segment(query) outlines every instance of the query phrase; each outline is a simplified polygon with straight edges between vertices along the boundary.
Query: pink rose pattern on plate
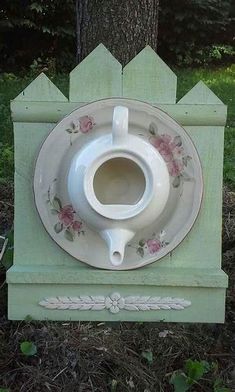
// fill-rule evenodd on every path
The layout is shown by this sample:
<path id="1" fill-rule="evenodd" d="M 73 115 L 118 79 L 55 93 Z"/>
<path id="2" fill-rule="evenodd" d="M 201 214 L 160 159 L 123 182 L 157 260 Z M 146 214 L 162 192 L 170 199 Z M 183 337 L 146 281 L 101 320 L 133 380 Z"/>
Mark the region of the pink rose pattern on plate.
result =
<path id="1" fill-rule="evenodd" d="M 161 241 L 155 238 L 153 239 L 148 239 L 146 242 L 147 247 L 150 254 L 154 254 L 158 252 L 162 247 Z"/>
<path id="2" fill-rule="evenodd" d="M 182 141 L 180 136 L 173 137 L 167 134 L 158 135 L 157 124 L 151 123 L 149 127 L 149 131 L 152 136 L 149 138 L 150 142 L 159 152 L 161 154 L 167 165 L 170 176 L 174 178 L 172 183 L 173 187 L 177 187 L 181 184 L 181 179 L 185 179 L 186 177 L 184 174 L 184 169 L 187 165 L 189 160 L 191 160 L 191 156 L 185 155 L 184 150 L 182 146 Z"/>
<path id="3" fill-rule="evenodd" d="M 72 141 L 73 135 L 78 133 L 80 132 L 83 134 L 85 134 L 92 130 L 95 125 L 96 125 L 93 117 L 91 116 L 85 115 L 72 122 L 71 121 L 70 127 L 66 129 L 66 133 L 67 131 L 70 135 L 70 145 L 72 145 Z"/>
<path id="4" fill-rule="evenodd" d="M 94 125 L 95 125 L 94 118 L 86 115 L 87 116 L 80 117 L 79 120 L 79 128 L 82 133 L 86 133 L 93 129 Z"/>
<path id="5" fill-rule="evenodd" d="M 165 241 L 164 238 L 166 234 L 164 230 L 163 230 L 158 234 L 160 235 L 156 235 L 156 233 L 153 233 L 152 237 L 148 239 L 142 239 L 137 243 L 136 244 L 130 243 L 128 246 L 136 249 L 136 253 L 142 258 L 144 257 L 146 253 L 152 255 L 158 253 L 161 249 L 166 247 L 169 243 L 170 242 Z"/>
<path id="6" fill-rule="evenodd" d="M 71 205 L 67 205 L 59 209 L 58 214 L 59 221 L 65 226 L 70 226 L 73 222 L 74 217 L 74 213 L 73 209 Z M 59 200 L 58 198 L 58 202 L 59 204 Z"/>
<path id="7" fill-rule="evenodd" d="M 70 241 L 74 241 L 76 234 L 80 237 L 80 234 L 84 235 L 85 233 L 83 229 L 83 225 L 82 221 L 77 219 L 77 216 L 71 205 L 67 205 L 63 206 L 59 198 L 55 196 L 51 199 L 50 192 L 50 188 L 49 186 L 48 195 L 48 201 L 50 208 L 52 214 L 57 216 L 57 222 L 54 226 L 54 229 L 57 234 L 63 232 L 66 239 Z"/>
<path id="8" fill-rule="evenodd" d="M 185 180 L 189 181 L 191 180 L 186 174 L 185 176 L 184 170 L 191 158 L 190 156 L 185 154 L 183 149 L 181 137 L 177 136 L 174 137 L 167 134 L 163 134 L 159 135 L 157 126 L 154 122 L 149 125 L 149 131 L 151 135 L 149 139 L 150 143 L 157 149 L 162 156 L 165 161 L 167 165 L 170 176 L 173 177 L 172 185 L 176 188 L 180 186 L 181 180 Z M 74 135 L 78 133 L 86 134 L 92 130 L 96 124 L 94 118 L 88 115 L 85 115 L 70 123 L 70 127 L 65 130 L 70 134 L 70 145 L 72 145 Z"/>

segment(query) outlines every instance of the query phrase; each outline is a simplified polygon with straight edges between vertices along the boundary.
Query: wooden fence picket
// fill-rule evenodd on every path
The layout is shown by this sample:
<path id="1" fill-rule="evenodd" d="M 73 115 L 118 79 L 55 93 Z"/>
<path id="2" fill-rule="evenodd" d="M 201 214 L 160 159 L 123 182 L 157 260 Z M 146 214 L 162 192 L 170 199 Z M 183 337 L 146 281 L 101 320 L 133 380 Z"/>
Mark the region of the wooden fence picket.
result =
<path id="1" fill-rule="evenodd" d="M 70 72 L 70 85 L 69 100 L 72 102 L 87 102 L 109 97 L 117 97 L 122 95 L 122 66 L 105 47 L 102 43 L 97 47 L 79 64 Z"/>
<path id="2" fill-rule="evenodd" d="M 166 104 L 174 104 L 176 100 L 176 94 L 177 78 L 173 71 L 163 61 L 150 46 L 147 46 L 133 59 L 123 68 L 123 96 L 125 97 L 142 100 L 148 102 Z"/>

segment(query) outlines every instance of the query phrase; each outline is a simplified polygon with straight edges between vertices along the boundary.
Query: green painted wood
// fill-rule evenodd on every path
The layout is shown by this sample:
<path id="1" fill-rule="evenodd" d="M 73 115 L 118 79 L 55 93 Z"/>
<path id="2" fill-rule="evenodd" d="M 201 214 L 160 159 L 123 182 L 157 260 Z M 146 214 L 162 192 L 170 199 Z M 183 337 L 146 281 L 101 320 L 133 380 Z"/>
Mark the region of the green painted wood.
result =
<path id="1" fill-rule="evenodd" d="M 14 265 L 48 265 L 46 266 L 55 265 L 80 265 L 79 261 L 74 259 L 59 248 L 52 240 L 46 232 L 42 224 L 34 205 L 34 199 L 32 189 L 32 183 L 25 179 L 23 176 L 16 173 L 15 176 L 15 212 L 14 235 Z"/>
<path id="2" fill-rule="evenodd" d="M 185 240 L 180 247 L 173 251 L 174 264 L 179 265 L 186 265 L 182 261 L 186 259 L 188 253 L 187 249 L 190 249 L 190 255 L 189 260 L 192 260 L 191 255 L 197 252 L 200 256 L 198 259 L 198 266 L 203 266 L 204 262 L 209 267 L 221 267 L 222 227 L 222 195 L 223 171 L 224 127 L 208 126 L 206 127 L 185 127 L 194 142 L 199 154 L 202 164 L 204 184 L 204 192 L 201 209 L 200 216 L 197 220 L 190 234 Z M 178 102 L 177 106 L 181 106 L 181 104 L 195 104 L 195 108 L 199 104 L 204 104 L 205 108 L 217 104 L 224 108 L 223 104 L 217 97 L 203 82 L 200 82 L 195 86 Z"/>
<path id="3" fill-rule="evenodd" d="M 199 81 L 189 92 L 178 101 L 178 104 L 199 104 L 197 103 L 204 104 L 222 104 L 223 106 L 223 102 L 205 85 L 203 81 Z"/>
<path id="4" fill-rule="evenodd" d="M 81 101 L 82 102 L 92 101 L 107 97 L 120 96 L 122 95 L 122 66 L 105 47 L 103 44 L 101 44 L 93 50 L 86 58 L 71 71 L 70 76 L 70 87 L 69 100 L 73 102 Z"/>
<path id="5" fill-rule="evenodd" d="M 209 288 L 175 287 L 160 286 L 162 287 L 148 286 L 149 287 L 122 285 L 118 286 L 110 285 L 58 285 L 20 284 L 9 284 L 9 301 L 8 318 L 18 320 L 23 319 L 29 315 L 34 319 L 42 319 L 58 320 L 111 321 L 153 321 L 180 322 L 191 322 L 224 323 L 224 310 L 225 290 L 222 288 Z M 46 297 L 64 296 L 75 297 L 81 295 L 109 295 L 117 290 L 123 296 L 134 295 L 149 296 L 174 297 L 183 298 L 191 301 L 192 305 L 182 310 L 135 311 L 127 311 L 123 310 L 115 314 L 110 313 L 108 310 L 96 311 L 54 310 L 45 309 L 37 304 Z"/>
<path id="6" fill-rule="evenodd" d="M 157 268 L 190 267 L 219 267 L 221 259 L 221 191 L 216 192 L 213 190 L 222 188 L 223 132 L 223 127 L 187 127 L 186 129 L 191 136 L 200 155 L 203 168 L 205 190 L 200 217 L 189 234 L 182 243 L 172 254 L 165 257 L 158 262 L 146 268 Z M 45 231 L 39 219 L 35 210 L 31 184 L 33 176 L 35 158 L 42 142 L 54 124 L 43 124 L 17 123 L 14 128 L 16 147 L 15 154 L 17 175 L 16 180 L 15 211 L 15 234 L 16 238 L 15 257 L 15 263 L 30 264 L 32 259 L 35 265 L 47 264 L 52 265 L 58 265 L 78 262 L 61 250 L 50 238 Z M 27 224 L 21 225 L 27 218 Z M 43 258 L 41 249 L 44 249 Z M 34 245 L 29 247 L 29 243 Z M 90 269 L 88 266 L 88 274 Z"/>
<path id="7" fill-rule="evenodd" d="M 15 241 L 14 264 L 53 265 L 69 265 L 80 264 L 54 244 L 46 232 L 37 213 L 34 202 L 33 188 L 32 184 L 33 180 L 35 160 L 41 144 L 52 128 L 54 124 L 30 124 L 16 123 L 14 126 L 15 150 L 15 214 L 14 231 Z"/>
<path id="8" fill-rule="evenodd" d="M 200 215 L 189 234 L 178 248 L 173 251 L 172 256 L 175 265 L 179 266 L 192 265 L 196 265 L 200 267 L 206 266 L 210 267 L 214 266 L 220 267 L 221 263 L 222 213 L 222 192 L 223 170 L 223 156 L 224 134 L 224 128 L 215 126 L 205 127 L 185 127 L 191 137 L 196 147 L 200 157 L 203 171 L 204 191 Z"/>
<path id="9" fill-rule="evenodd" d="M 15 101 L 41 101 L 45 102 L 46 101 L 65 102 L 68 100 L 62 93 L 51 81 L 43 72 L 31 82 L 15 99 Z"/>
<path id="10" fill-rule="evenodd" d="M 53 128 L 53 124 L 47 123 L 42 124 L 38 123 L 25 124 L 23 123 L 15 123 L 13 128 L 14 132 L 14 136 L 15 148 L 14 152 L 15 166 L 15 172 L 26 179 L 31 185 L 32 182 L 35 162 L 37 155 L 39 152 L 40 145 L 42 142 L 48 135 Z"/>
<path id="11" fill-rule="evenodd" d="M 12 119 L 16 122 L 47 122 L 45 123 L 51 122 L 55 123 L 61 120 L 65 116 L 77 108 L 84 105 L 84 103 L 78 102 L 35 102 L 26 102 L 12 101 L 11 104 Z M 168 104 L 153 104 L 167 113 L 183 126 L 192 125 L 196 125 L 200 126 L 207 125 L 225 125 L 227 116 L 227 106 L 219 104 L 208 105 L 200 104 L 195 105 L 193 104 L 178 105 Z"/>
<path id="12" fill-rule="evenodd" d="M 143 51 L 125 67 L 123 79 L 123 95 L 151 102 L 168 113 L 185 127 L 192 138 L 199 153 L 202 163 L 205 189 L 201 211 L 198 220 L 185 240 L 171 253 L 156 263 L 134 271 L 105 271 L 92 268 L 74 259 L 57 246 L 46 232 L 35 209 L 32 182 L 36 156 L 43 141 L 56 122 L 84 102 L 110 96 L 122 95 L 121 76 L 121 66 L 101 44 L 83 63 L 70 73 L 70 98 L 72 102 L 66 102 L 66 99 L 45 75 L 34 80 L 11 104 L 12 114 L 14 121 L 15 149 L 15 243 L 14 266 L 6 273 L 9 284 L 9 318 L 14 319 L 21 319 L 29 314 L 36 319 L 69 320 L 158 321 L 163 319 L 167 321 L 196 322 L 223 322 L 224 314 L 225 288 L 227 284 L 227 275 L 220 269 L 221 257 L 221 199 L 224 124 L 226 120 L 226 108 L 218 98 L 201 82 L 191 90 L 175 105 L 176 76 L 149 47 Z M 50 310 L 39 307 L 38 302 L 45 296 L 107 295 L 117 290 L 123 295 L 145 295 L 182 297 L 191 301 L 192 306 L 181 311 L 137 312 L 122 312 L 114 315 L 106 311 L 86 311 L 81 312 Z"/>
<path id="13" fill-rule="evenodd" d="M 34 124 L 14 123 L 15 154 L 15 209 L 14 232 L 15 239 L 14 256 L 14 264 L 53 265 L 76 265 L 81 264 L 61 250 L 50 238 L 46 232 L 42 224 L 35 207 L 32 182 L 33 184 L 34 167 L 36 158 L 42 143 L 52 128 L 54 124 Z"/>
<path id="14" fill-rule="evenodd" d="M 62 284 L 66 285 L 71 284 L 89 285 L 106 284 L 118 285 L 123 284 L 135 286 L 138 285 L 143 286 L 173 286 L 173 287 L 189 285 L 191 287 L 227 287 L 227 275 L 218 268 L 196 268 L 188 267 L 176 268 L 174 267 L 170 268 L 165 267 L 157 269 L 155 268 L 143 268 L 139 270 L 134 270 L 130 272 L 126 271 L 113 272 L 93 269 L 76 265 L 70 266 L 32 265 L 15 265 L 7 274 L 7 283 L 36 284 Z"/>
<path id="15" fill-rule="evenodd" d="M 139 54 L 124 67 L 123 72 L 123 96 L 125 97 L 142 100 L 147 102 L 160 103 L 175 103 L 176 99 L 176 95 L 177 77 L 173 72 L 166 64 L 156 53 L 150 46 L 146 46 Z"/>

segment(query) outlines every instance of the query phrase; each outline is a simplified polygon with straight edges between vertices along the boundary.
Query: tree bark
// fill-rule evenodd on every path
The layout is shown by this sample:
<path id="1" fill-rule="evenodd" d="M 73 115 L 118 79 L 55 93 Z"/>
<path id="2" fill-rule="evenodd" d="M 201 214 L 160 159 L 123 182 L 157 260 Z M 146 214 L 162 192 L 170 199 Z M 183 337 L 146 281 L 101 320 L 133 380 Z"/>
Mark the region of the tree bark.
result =
<path id="1" fill-rule="evenodd" d="M 77 61 L 79 62 L 91 52 L 100 43 L 104 44 L 123 66 L 127 64 L 131 59 L 147 45 L 150 45 L 156 52 L 157 46 L 159 0 L 77 0 L 77 5 L 76 9 L 77 17 Z"/>

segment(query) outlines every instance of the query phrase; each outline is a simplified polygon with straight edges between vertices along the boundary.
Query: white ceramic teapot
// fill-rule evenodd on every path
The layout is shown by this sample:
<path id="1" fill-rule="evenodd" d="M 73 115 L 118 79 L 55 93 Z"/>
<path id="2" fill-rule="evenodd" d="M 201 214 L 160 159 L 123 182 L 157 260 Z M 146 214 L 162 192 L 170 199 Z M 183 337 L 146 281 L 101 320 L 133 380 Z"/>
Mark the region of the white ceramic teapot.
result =
<path id="1" fill-rule="evenodd" d="M 113 113 L 112 133 L 99 137 L 87 144 L 74 156 L 69 170 L 68 181 L 68 191 L 73 207 L 87 224 L 97 231 L 106 242 L 109 249 L 109 256 L 112 266 L 118 266 L 122 264 L 126 245 L 132 238 L 136 232 L 149 225 L 159 217 L 167 203 L 170 187 L 169 173 L 165 162 L 160 154 L 151 144 L 137 136 L 128 133 L 128 107 L 116 106 Z"/>

